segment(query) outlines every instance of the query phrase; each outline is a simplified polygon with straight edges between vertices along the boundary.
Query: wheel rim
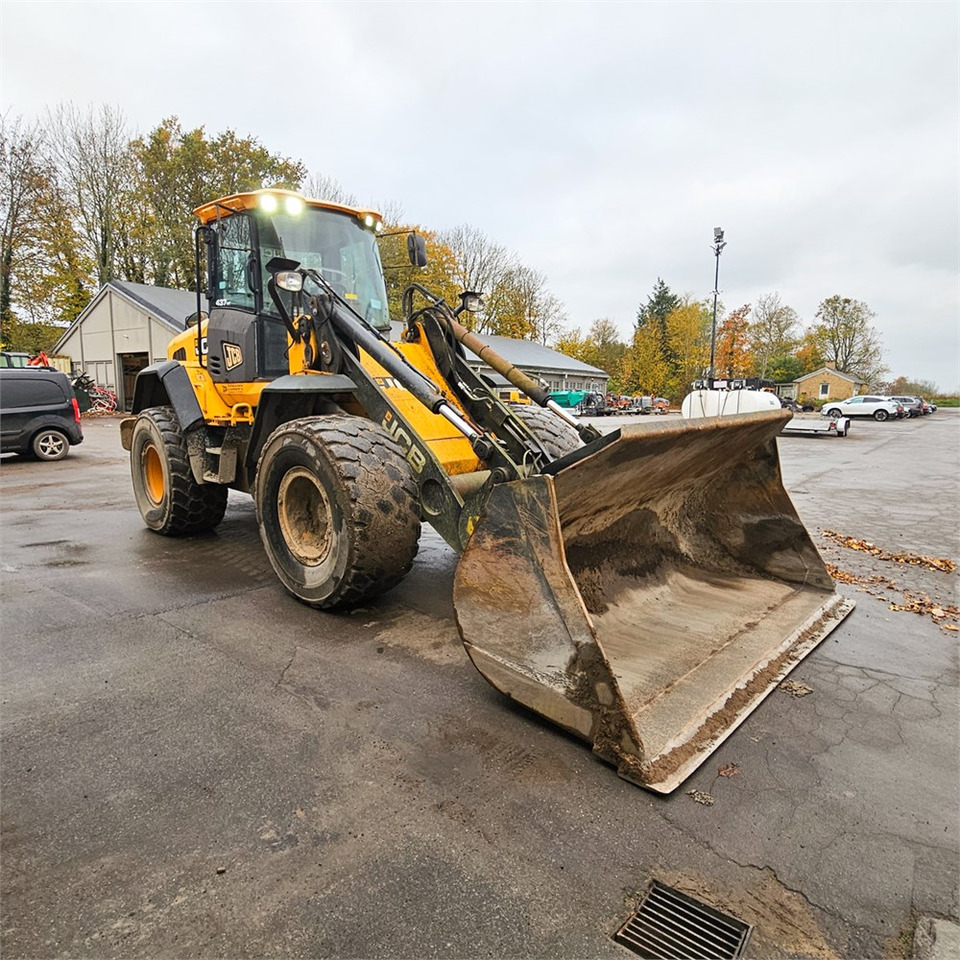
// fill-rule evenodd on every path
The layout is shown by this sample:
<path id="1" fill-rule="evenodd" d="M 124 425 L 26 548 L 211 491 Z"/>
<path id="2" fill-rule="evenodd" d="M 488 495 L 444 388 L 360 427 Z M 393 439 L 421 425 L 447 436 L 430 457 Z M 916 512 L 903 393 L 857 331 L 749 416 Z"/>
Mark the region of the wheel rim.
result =
<path id="1" fill-rule="evenodd" d="M 147 444 L 144 448 L 141 458 L 142 474 L 144 482 L 144 487 L 148 497 L 154 505 L 159 505 L 163 499 L 164 489 L 164 479 L 162 463 L 159 453 L 153 444 Z"/>
<path id="2" fill-rule="evenodd" d="M 280 529 L 290 553 L 303 565 L 314 566 L 321 564 L 330 552 L 333 541 L 333 527 L 331 506 L 325 491 L 314 474 L 305 467 L 296 467 L 287 472 L 280 483 L 278 493 L 278 518 Z"/>
<path id="3" fill-rule="evenodd" d="M 38 447 L 43 457 L 53 458 L 63 453 L 65 442 L 59 435 L 53 434 L 46 434 L 41 437 L 38 442 Z"/>

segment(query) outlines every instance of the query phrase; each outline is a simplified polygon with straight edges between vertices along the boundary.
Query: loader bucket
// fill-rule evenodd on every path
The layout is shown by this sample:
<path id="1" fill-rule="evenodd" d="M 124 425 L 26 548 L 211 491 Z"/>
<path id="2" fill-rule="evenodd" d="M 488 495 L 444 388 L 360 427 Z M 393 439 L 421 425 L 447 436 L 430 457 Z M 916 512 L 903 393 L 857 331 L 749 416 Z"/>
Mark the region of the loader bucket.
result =
<path id="1" fill-rule="evenodd" d="M 766 411 L 735 416 L 630 425 L 555 463 L 549 474 L 495 486 L 456 570 L 454 597 L 458 628 L 472 662 L 495 688 L 584 739 L 626 779 L 663 794 L 672 791 L 723 742 L 788 672 L 822 640 L 854 606 L 835 592 L 833 582 L 783 486 L 775 440 L 790 413 Z"/>

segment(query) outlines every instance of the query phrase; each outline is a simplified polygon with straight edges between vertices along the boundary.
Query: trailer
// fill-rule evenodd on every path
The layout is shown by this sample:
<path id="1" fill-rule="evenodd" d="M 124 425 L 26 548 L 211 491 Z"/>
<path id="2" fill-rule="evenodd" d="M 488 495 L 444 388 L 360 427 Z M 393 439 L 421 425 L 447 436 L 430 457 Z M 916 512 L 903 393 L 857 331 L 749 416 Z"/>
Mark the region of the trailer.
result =
<path id="1" fill-rule="evenodd" d="M 851 417 L 828 417 L 808 418 L 797 415 L 782 428 L 781 435 L 819 435 L 845 437 L 849 432 Z"/>

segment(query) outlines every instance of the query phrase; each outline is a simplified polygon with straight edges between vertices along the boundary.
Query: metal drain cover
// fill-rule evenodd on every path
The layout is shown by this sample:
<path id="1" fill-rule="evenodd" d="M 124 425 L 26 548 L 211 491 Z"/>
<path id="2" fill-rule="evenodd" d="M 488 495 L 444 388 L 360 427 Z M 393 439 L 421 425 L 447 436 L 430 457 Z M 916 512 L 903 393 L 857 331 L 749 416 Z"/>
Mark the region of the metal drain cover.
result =
<path id="1" fill-rule="evenodd" d="M 614 940 L 640 956 L 652 960 L 723 960 L 741 957 L 753 927 L 657 881 L 653 880 L 638 909 L 614 936 Z"/>

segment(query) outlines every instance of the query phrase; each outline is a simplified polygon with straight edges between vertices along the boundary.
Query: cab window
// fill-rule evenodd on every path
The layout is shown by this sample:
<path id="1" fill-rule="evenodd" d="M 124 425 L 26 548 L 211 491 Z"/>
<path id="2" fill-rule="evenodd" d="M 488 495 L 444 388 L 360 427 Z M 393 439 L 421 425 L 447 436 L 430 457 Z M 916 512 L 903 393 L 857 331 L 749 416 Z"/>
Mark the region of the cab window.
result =
<path id="1" fill-rule="evenodd" d="M 218 254 L 217 275 L 215 283 L 216 293 L 216 305 L 234 307 L 249 310 L 255 310 L 255 295 L 248 285 L 248 265 L 254 257 L 249 218 L 243 214 L 235 214 L 217 222 Z"/>

